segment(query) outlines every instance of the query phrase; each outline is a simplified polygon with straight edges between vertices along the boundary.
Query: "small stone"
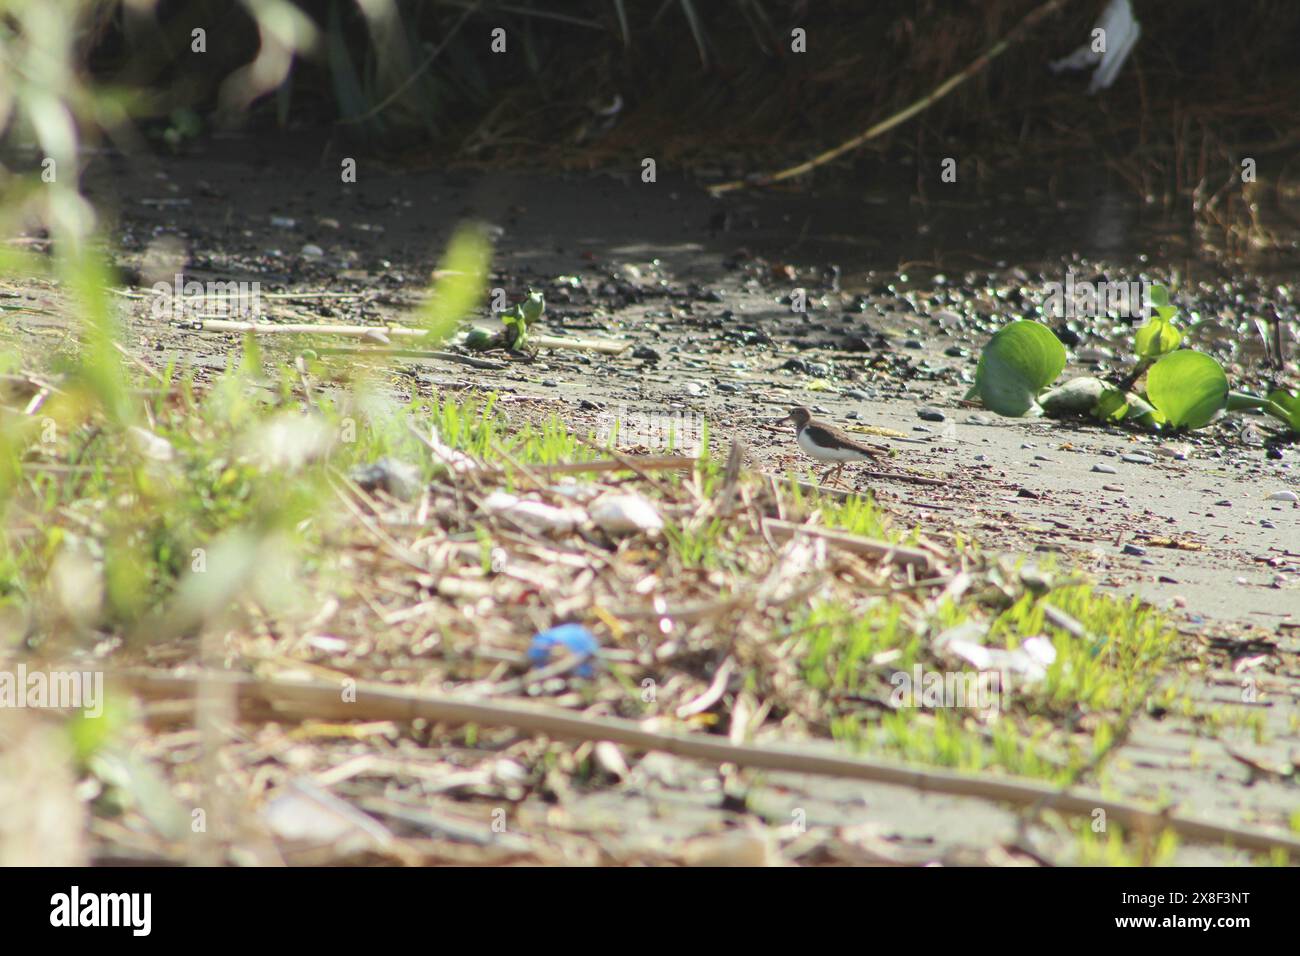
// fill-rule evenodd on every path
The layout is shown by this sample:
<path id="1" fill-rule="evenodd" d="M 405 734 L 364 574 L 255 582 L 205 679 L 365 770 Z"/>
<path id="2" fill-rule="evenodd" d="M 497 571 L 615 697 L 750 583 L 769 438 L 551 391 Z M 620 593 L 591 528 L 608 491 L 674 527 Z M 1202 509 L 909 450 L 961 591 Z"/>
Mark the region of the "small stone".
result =
<path id="1" fill-rule="evenodd" d="M 541 386 L 554 388 L 559 386 L 559 384 L 556 380 L 550 379 L 543 379 L 541 382 Z"/>
<path id="2" fill-rule="evenodd" d="M 1288 490 L 1284 490 L 1270 494 L 1266 500 L 1275 501 L 1295 502 L 1300 501 L 1300 495 L 1293 491 Z"/>
<path id="3" fill-rule="evenodd" d="M 1129 453 L 1121 456 L 1121 461 L 1131 463 L 1146 465 L 1152 464 L 1154 460 L 1153 458 L 1144 454 L 1134 453 Z"/>
<path id="4" fill-rule="evenodd" d="M 1020 488 L 1017 493 L 1017 497 L 1033 499 L 1040 499 L 1041 495 L 1028 489 Z"/>
<path id="5" fill-rule="evenodd" d="M 658 362 L 661 358 L 661 354 L 656 350 L 648 346 L 643 345 L 635 347 L 631 355 L 632 358 L 648 361 L 653 361 Z"/>
<path id="6" fill-rule="evenodd" d="M 981 462 L 987 461 L 987 455 L 983 454 L 978 454 L 974 456 L 974 460 Z"/>
<path id="7" fill-rule="evenodd" d="M 1034 455 L 1034 461 L 1041 462 L 1054 463 L 1055 460 L 1043 455 Z"/>
<path id="8" fill-rule="evenodd" d="M 1231 501 L 1227 499 L 1223 499 L 1216 502 L 1215 501 L 1215 505 L 1221 507 L 1231 507 L 1232 505 Z"/>
<path id="9" fill-rule="evenodd" d="M 917 414 L 923 421 L 940 422 L 947 420 L 944 412 L 931 406 L 926 406 L 918 409 Z"/>
<path id="10" fill-rule="evenodd" d="M 312 259 L 318 259 L 324 257 L 324 251 L 319 245 L 313 244 L 306 244 L 300 249 L 300 254 L 303 258 Z"/>
<path id="11" fill-rule="evenodd" d="M 1129 555 L 1137 556 L 1141 557 L 1146 555 L 1146 550 L 1138 545 L 1130 544 L 1126 544 L 1123 548 L 1123 553 Z"/>
<path id="12" fill-rule="evenodd" d="M 1025 442 L 1020 445 L 1021 449 L 1031 449 L 1037 446 L 1033 443 Z"/>
<path id="13" fill-rule="evenodd" d="M 1114 467 L 1107 464 L 1095 464 L 1091 469 L 1092 472 L 1107 474 L 1117 474 L 1117 470 Z"/>
<path id="14" fill-rule="evenodd" d="M 1186 444 L 1178 444 L 1167 446 L 1159 446 L 1153 449 L 1153 453 L 1165 457 L 1181 460 L 1185 460 L 1189 458 L 1191 453 L 1191 446 Z"/>
<path id="15" fill-rule="evenodd" d="M 1167 575 L 1160 575 L 1157 579 L 1159 583 L 1166 583 L 1170 584 L 1179 583 L 1177 579 Z"/>
<path id="16" fill-rule="evenodd" d="M 1260 522 L 1261 527 L 1268 529 L 1275 529 L 1276 525 L 1271 521 L 1267 519 L 1261 519 Z"/>
<path id="17" fill-rule="evenodd" d="M 968 416 L 966 420 L 969 424 L 985 426 L 994 424 L 992 418 L 982 414 L 976 413 Z"/>
<path id="18" fill-rule="evenodd" d="M 1114 358 L 1114 353 L 1109 349 L 1098 347 L 1087 347 L 1076 350 L 1076 360 L 1081 363 L 1096 364 L 1107 361 Z"/>

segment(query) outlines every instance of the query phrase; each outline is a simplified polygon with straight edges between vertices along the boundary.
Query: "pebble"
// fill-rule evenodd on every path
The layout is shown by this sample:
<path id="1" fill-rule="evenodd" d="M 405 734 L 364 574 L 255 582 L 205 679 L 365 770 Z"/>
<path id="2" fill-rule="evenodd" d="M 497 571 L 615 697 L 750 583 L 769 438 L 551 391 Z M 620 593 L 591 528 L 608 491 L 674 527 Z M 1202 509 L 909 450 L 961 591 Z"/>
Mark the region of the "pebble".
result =
<path id="1" fill-rule="evenodd" d="M 858 389 L 846 389 L 843 394 L 847 397 L 858 400 L 870 400 L 875 397 L 874 393 L 868 392 Z"/>
<path id="2" fill-rule="evenodd" d="M 974 460 L 980 462 L 987 461 L 987 455 L 983 454 L 978 454 L 974 456 Z"/>
<path id="3" fill-rule="evenodd" d="M 1029 442 L 1025 442 L 1020 445 L 1020 449 L 1031 449 L 1035 447 L 1035 444 Z"/>
<path id="4" fill-rule="evenodd" d="M 305 258 L 312 259 L 322 258 L 324 255 L 324 251 L 319 245 L 313 244 L 305 244 L 300 251 L 300 255 Z"/>
<path id="5" fill-rule="evenodd" d="M 1300 495 L 1293 491 L 1285 490 L 1270 494 L 1267 499 L 1271 501 L 1278 501 L 1295 502 L 1300 501 Z"/>
<path id="6" fill-rule="evenodd" d="M 1136 453 L 1129 453 L 1121 456 L 1121 461 L 1132 463 L 1147 465 L 1154 463 L 1154 459 L 1147 455 Z"/>
<path id="7" fill-rule="evenodd" d="M 556 380 L 550 379 L 542 379 L 541 384 L 545 387 L 550 387 L 554 388 L 559 386 L 559 384 Z"/>
<path id="8" fill-rule="evenodd" d="M 1275 529 L 1276 525 L 1271 521 L 1267 519 L 1261 519 L 1260 522 L 1261 527 L 1268 529 Z"/>
<path id="9" fill-rule="evenodd" d="M 944 412 L 931 406 L 924 406 L 917 410 L 918 417 L 925 421 L 938 422 L 946 421 L 946 416 Z"/>
<path id="10" fill-rule="evenodd" d="M 921 349 L 924 347 L 921 341 L 916 339 L 906 339 L 903 344 L 905 348 L 917 350 Z"/>
<path id="11" fill-rule="evenodd" d="M 659 361 L 662 355 L 656 350 L 648 346 L 643 345 L 635 347 L 632 353 L 632 358 L 650 361 Z"/>
<path id="12" fill-rule="evenodd" d="M 1223 499 L 1216 502 L 1215 501 L 1215 505 L 1221 507 L 1231 507 L 1232 505 L 1231 501 L 1227 499 Z"/>
<path id="13" fill-rule="evenodd" d="M 1033 499 L 1037 499 L 1042 498 L 1040 494 L 1024 488 L 1020 488 L 1017 493 L 1017 497 Z"/>
<path id="14" fill-rule="evenodd" d="M 1167 575 L 1159 575 L 1157 579 L 1158 583 L 1166 583 L 1170 584 L 1179 583 L 1177 579 Z"/>
<path id="15" fill-rule="evenodd" d="M 966 420 L 968 424 L 979 425 L 992 425 L 994 421 L 990 417 L 979 413 L 975 413 L 968 416 Z"/>
<path id="16" fill-rule="evenodd" d="M 1133 544 L 1126 544 L 1123 548 L 1123 553 L 1128 555 L 1139 556 L 1145 556 L 1147 552 L 1144 548 Z"/>
<path id="17" fill-rule="evenodd" d="M 1112 466 L 1105 464 L 1095 464 L 1091 470 L 1093 472 L 1107 474 L 1117 474 L 1117 470 Z"/>
<path id="18" fill-rule="evenodd" d="M 1190 457 L 1191 451 L 1191 446 L 1186 444 L 1178 444 L 1180 445 L 1162 446 L 1157 447 L 1152 451 L 1158 455 L 1179 460 L 1185 460 Z"/>

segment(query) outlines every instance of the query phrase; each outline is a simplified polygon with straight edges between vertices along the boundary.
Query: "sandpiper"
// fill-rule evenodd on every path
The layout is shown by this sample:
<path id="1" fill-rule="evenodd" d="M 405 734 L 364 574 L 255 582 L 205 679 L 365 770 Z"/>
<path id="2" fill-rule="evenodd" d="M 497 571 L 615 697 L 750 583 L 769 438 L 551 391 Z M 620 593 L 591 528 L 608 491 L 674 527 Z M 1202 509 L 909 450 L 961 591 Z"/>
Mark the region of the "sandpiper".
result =
<path id="1" fill-rule="evenodd" d="M 837 465 L 822 475 L 822 482 L 833 470 L 837 480 L 845 464 L 849 462 L 872 460 L 880 457 L 884 454 L 882 450 L 859 443 L 833 426 L 815 419 L 810 409 L 803 405 L 791 409 L 781 421 L 791 420 L 795 424 L 797 441 L 802 450 L 810 456 L 822 462 L 833 462 Z"/>

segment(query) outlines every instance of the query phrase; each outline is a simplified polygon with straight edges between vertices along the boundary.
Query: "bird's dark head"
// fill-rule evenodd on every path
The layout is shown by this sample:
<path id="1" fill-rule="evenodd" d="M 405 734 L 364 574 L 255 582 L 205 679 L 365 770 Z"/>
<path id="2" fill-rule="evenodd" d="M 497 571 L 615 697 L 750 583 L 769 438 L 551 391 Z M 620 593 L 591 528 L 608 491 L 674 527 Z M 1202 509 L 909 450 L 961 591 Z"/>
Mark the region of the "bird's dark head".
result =
<path id="1" fill-rule="evenodd" d="M 803 428 L 812 418 L 812 412 L 807 406 L 798 406 L 790 409 L 785 420 L 790 420 L 795 424 L 796 428 Z"/>

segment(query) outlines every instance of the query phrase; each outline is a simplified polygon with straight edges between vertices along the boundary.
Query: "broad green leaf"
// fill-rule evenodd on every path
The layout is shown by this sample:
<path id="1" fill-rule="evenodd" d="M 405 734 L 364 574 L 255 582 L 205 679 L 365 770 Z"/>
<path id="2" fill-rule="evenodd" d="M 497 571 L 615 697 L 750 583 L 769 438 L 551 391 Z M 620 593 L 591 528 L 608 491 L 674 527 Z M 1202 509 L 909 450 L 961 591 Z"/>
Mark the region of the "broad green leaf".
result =
<path id="1" fill-rule="evenodd" d="M 991 338 L 981 354 L 971 395 L 978 395 L 986 407 L 999 414 L 1013 417 L 1042 414 L 1042 410 L 1037 403 L 1038 394 L 1058 376 L 1064 367 L 1066 359 L 1065 348 L 1049 328 L 1033 321 L 1017 320 L 1006 325 Z"/>
<path id="2" fill-rule="evenodd" d="M 1158 316 L 1137 330 L 1135 337 L 1135 352 L 1141 358 L 1152 359 L 1173 352 L 1181 342 L 1182 334 L 1168 319 Z"/>
<path id="3" fill-rule="evenodd" d="M 1153 284 L 1149 290 L 1149 301 L 1154 305 L 1158 307 L 1164 306 L 1165 307 L 1169 306 L 1169 300 L 1167 288 L 1159 284 Z"/>
<path id="4" fill-rule="evenodd" d="M 1092 410 L 1092 415 L 1102 421 L 1118 421 L 1123 419 L 1129 410 L 1129 404 L 1123 391 L 1113 386 L 1108 386 L 1104 391 L 1101 397 L 1096 403 Z"/>
<path id="5" fill-rule="evenodd" d="M 1170 354 L 1156 362 L 1147 374 L 1147 394 L 1152 403 L 1170 425 L 1177 427 L 1199 428 L 1208 423 L 1227 403 L 1228 381 L 1219 363 L 1206 354 L 1189 350 L 1182 350 Z"/>

